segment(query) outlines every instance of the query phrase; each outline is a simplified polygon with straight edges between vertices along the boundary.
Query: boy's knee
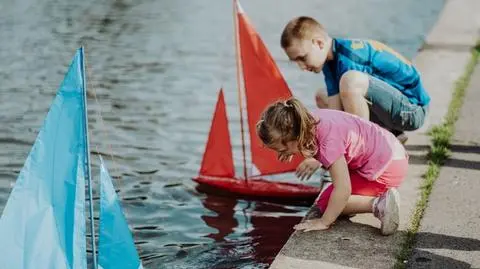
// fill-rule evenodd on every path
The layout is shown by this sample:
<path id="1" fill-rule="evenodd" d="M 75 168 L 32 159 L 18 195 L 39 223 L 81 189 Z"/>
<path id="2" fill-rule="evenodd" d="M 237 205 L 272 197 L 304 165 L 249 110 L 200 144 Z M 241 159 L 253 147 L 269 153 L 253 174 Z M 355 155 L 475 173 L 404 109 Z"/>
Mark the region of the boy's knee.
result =
<path id="1" fill-rule="evenodd" d="M 366 94 L 369 86 L 369 82 L 368 75 L 362 72 L 358 71 L 351 70 L 344 73 L 341 78 L 339 83 L 340 97 L 343 98 L 363 98 Z"/>

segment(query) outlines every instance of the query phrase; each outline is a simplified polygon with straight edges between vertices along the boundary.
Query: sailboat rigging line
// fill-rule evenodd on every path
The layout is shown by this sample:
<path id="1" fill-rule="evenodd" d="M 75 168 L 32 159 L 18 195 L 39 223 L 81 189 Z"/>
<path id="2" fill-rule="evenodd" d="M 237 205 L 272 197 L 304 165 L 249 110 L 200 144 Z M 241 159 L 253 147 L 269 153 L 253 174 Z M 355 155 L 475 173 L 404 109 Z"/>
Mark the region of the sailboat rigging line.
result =
<path id="1" fill-rule="evenodd" d="M 96 104 L 98 108 L 96 115 L 97 120 L 100 124 L 100 130 L 105 137 L 110 138 L 110 137 L 107 131 L 106 133 L 105 123 L 103 119 L 101 106 L 98 100 L 96 90 L 91 81 L 92 81 L 92 76 L 90 71 L 86 63 L 85 64 L 86 71 L 87 73 L 89 78 L 90 78 L 88 82 L 87 83 L 92 91 L 91 92 L 93 95 Z M 111 143 L 107 142 L 108 152 L 108 154 L 113 164 L 114 169 L 111 169 L 113 173 L 115 173 L 117 168 L 116 162 L 114 158 L 113 151 L 113 149 Z M 98 143 L 95 143 L 95 149 L 98 154 L 102 153 L 101 152 L 98 146 Z M 119 177 L 115 180 L 119 181 L 121 177 Z M 107 141 L 112 141 L 111 139 L 107 139 Z M 121 186 L 121 181 L 120 183 Z"/>

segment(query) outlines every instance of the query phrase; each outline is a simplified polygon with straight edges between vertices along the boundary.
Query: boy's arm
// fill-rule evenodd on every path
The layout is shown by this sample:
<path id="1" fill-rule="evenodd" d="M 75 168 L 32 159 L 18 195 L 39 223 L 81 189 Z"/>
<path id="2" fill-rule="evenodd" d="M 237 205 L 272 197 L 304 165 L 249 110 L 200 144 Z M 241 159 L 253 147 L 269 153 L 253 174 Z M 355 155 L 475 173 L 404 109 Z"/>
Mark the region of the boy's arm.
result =
<path id="1" fill-rule="evenodd" d="M 324 89 L 318 89 L 315 95 L 315 98 L 317 107 L 323 109 L 328 108 L 328 97 Z"/>
<path id="2" fill-rule="evenodd" d="M 343 110 L 343 107 L 341 102 L 340 95 L 338 94 L 331 96 L 328 97 L 328 108 L 330 109 Z"/>
<path id="3" fill-rule="evenodd" d="M 339 95 L 339 94 L 334 95 L 329 97 L 323 90 L 319 89 L 316 93 L 315 98 L 317 107 L 321 109 L 330 109 L 343 110 L 343 109 Z"/>
<path id="4" fill-rule="evenodd" d="M 327 95 L 323 97 L 325 97 L 327 105 L 327 108 L 331 109 L 342 110 L 342 106 L 341 101 L 339 94 L 339 90 L 338 83 L 335 82 L 336 79 L 329 68 L 324 68 L 323 71 L 326 88 Z M 317 105 L 318 107 L 318 103 L 317 101 Z"/>
<path id="5" fill-rule="evenodd" d="M 351 185 L 348 167 L 345 157 L 343 155 L 338 159 L 330 166 L 329 170 L 332 178 L 333 188 L 327 207 L 322 217 L 321 216 L 321 221 L 323 224 L 328 226 L 332 224 L 342 212 L 347 204 L 348 200 L 351 195 Z"/>

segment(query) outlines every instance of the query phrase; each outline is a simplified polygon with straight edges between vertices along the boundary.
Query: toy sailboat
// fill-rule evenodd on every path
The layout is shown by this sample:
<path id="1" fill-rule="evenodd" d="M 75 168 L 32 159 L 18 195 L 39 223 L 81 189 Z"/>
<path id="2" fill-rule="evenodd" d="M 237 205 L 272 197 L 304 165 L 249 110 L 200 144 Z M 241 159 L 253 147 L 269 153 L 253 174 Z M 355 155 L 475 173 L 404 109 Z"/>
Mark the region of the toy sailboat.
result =
<path id="1" fill-rule="evenodd" d="M 295 171 L 296 167 L 303 159 L 296 155 L 290 163 L 282 163 L 278 161 L 274 152 L 264 147 L 257 136 L 255 126 L 265 108 L 270 104 L 278 100 L 286 99 L 292 96 L 287 84 L 270 54 L 258 34 L 250 23 L 238 1 L 234 0 L 235 31 L 237 58 L 237 77 L 242 138 L 243 160 L 243 178 L 235 177 L 233 158 L 223 91 L 220 90 L 199 174 L 194 180 L 203 185 L 242 195 L 270 198 L 291 199 L 313 199 L 321 191 L 318 187 L 295 183 L 273 181 L 259 178 L 263 176 L 278 174 Z M 246 153 L 246 144 L 243 135 L 243 113 L 242 94 L 246 100 L 247 119 L 250 138 L 250 150 L 252 162 L 252 172 L 247 174 Z M 240 71 L 243 73 L 244 93 L 240 86 Z"/>
<path id="2" fill-rule="evenodd" d="M 101 192 L 98 263 L 97 263 L 93 213 L 92 182 L 90 165 L 85 71 L 84 60 L 84 49 L 79 48 L 61 85 L 40 131 L 19 175 L 5 207 L 0 222 L 0 269 L 87 269 L 85 198 L 86 182 L 88 188 L 93 268 L 109 269 L 113 268 L 134 269 L 142 268 L 131 234 L 123 214 L 109 175 L 101 160 Z"/>

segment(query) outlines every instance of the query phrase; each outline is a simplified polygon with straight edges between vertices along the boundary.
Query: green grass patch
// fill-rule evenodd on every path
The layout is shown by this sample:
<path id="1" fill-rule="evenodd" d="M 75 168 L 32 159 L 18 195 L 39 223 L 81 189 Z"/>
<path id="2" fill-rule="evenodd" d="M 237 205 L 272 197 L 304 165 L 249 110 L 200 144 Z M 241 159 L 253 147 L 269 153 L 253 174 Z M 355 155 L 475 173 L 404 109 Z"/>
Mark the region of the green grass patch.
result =
<path id="1" fill-rule="evenodd" d="M 416 205 L 411 221 L 410 226 L 406 232 L 406 237 L 400 252 L 397 256 L 397 261 L 394 268 L 398 269 L 402 269 L 406 267 L 406 261 L 411 254 L 413 246 L 415 242 L 415 235 L 420 227 L 420 223 L 427 205 L 429 196 L 432 190 L 433 185 L 439 174 L 441 167 L 450 155 L 450 142 L 455 130 L 455 122 L 457 121 L 464 98 L 465 92 L 475 67 L 478 62 L 480 54 L 480 42 L 472 50 L 472 56 L 467 66 L 464 74 L 456 83 L 451 102 L 449 106 L 448 111 L 443 123 L 432 128 L 429 132 L 431 139 L 431 146 L 427 157 L 428 161 L 428 168 L 423 177 L 424 179 L 421 188 L 421 196 Z"/>

